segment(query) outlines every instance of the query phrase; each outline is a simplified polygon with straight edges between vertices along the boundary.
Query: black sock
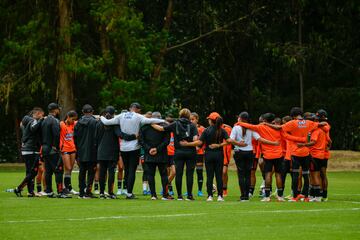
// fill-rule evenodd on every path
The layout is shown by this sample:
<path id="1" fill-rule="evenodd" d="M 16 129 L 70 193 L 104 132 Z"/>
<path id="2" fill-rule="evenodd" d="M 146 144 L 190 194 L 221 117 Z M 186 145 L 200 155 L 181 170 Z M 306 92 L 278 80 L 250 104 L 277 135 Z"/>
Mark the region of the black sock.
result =
<path id="1" fill-rule="evenodd" d="M 71 182 L 70 184 L 71 180 L 71 176 L 66 174 L 65 173 L 64 180 L 64 184 L 66 189 L 70 190 L 70 188 Z"/>
<path id="2" fill-rule="evenodd" d="M 202 168 L 198 168 L 196 169 L 198 184 L 198 190 L 201 191 L 202 191 L 203 181 L 203 170 Z"/>
<path id="3" fill-rule="evenodd" d="M 118 189 L 122 189 L 122 183 L 123 181 L 122 180 L 118 180 Z"/>
<path id="4" fill-rule="evenodd" d="M 312 197 L 316 196 L 315 195 L 315 190 L 313 185 L 309 185 L 309 195 Z"/>
<path id="5" fill-rule="evenodd" d="M 283 192 L 285 191 L 281 188 L 277 189 L 277 194 L 279 197 L 283 197 Z"/>
<path id="6" fill-rule="evenodd" d="M 314 195 L 312 196 L 319 197 L 320 197 L 320 186 L 313 186 L 313 191 Z"/>
<path id="7" fill-rule="evenodd" d="M 36 184 L 37 186 L 37 192 L 41 192 L 42 188 L 41 182 Z"/>
<path id="8" fill-rule="evenodd" d="M 249 192 L 252 196 L 254 193 L 254 187 L 252 185 L 249 189 Z"/>
<path id="9" fill-rule="evenodd" d="M 271 186 L 270 188 L 265 187 L 265 197 L 270 197 Z"/>
<path id="10" fill-rule="evenodd" d="M 97 181 L 95 181 L 94 188 L 95 191 L 99 189 L 99 182 Z"/>
<path id="11" fill-rule="evenodd" d="M 169 184 L 168 187 L 168 191 L 171 192 L 173 191 L 173 188 L 171 184 Z"/>

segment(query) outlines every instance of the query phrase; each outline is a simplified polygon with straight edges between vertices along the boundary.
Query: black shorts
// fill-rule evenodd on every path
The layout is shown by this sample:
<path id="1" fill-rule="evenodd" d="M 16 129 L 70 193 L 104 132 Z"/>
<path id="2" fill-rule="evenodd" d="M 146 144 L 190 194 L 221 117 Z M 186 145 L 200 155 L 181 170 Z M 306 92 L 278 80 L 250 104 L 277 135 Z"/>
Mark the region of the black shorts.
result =
<path id="1" fill-rule="evenodd" d="M 311 158 L 310 165 L 310 171 L 312 172 L 316 172 L 320 171 L 320 161 L 322 161 L 321 159 L 315 158 Z"/>
<path id="2" fill-rule="evenodd" d="M 69 155 L 77 153 L 75 152 L 77 151 L 73 151 L 71 152 L 62 152 L 62 154 Z"/>
<path id="3" fill-rule="evenodd" d="M 302 172 L 303 174 L 307 174 L 309 173 L 310 163 L 310 156 L 303 157 L 293 156 L 292 157 L 292 170 L 295 174 L 295 172 L 299 172 L 300 167 L 302 168 Z"/>
<path id="4" fill-rule="evenodd" d="M 198 153 L 196 160 L 196 164 L 202 163 L 203 165 L 204 161 L 204 155 L 201 154 L 200 156 Z"/>
<path id="5" fill-rule="evenodd" d="M 174 155 L 168 155 L 168 167 L 170 167 L 174 165 L 175 165 L 174 159 Z"/>
<path id="6" fill-rule="evenodd" d="M 291 161 L 289 160 L 284 159 L 282 163 L 282 174 L 285 175 L 289 173 L 291 173 Z"/>
<path id="7" fill-rule="evenodd" d="M 254 157 L 253 160 L 252 168 L 251 169 L 252 171 L 256 171 L 258 163 L 258 161 L 259 159 Z"/>
<path id="8" fill-rule="evenodd" d="M 321 159 L 319 162 L 319 166 L 320 170 L 322 168 L 327 168 L 328 164 L 328 159 Z"/>
<path id="9" fill-rule="evenodd" d="M 265 173 L 272 172 L 273 169 L 273 167 L 276 173 L 281 173 L 283 158 L 281 157 L 282 158 L 270 159 L 265 159 L 264 157 L 264 163 L 265 163 L 264 167 L 264 171 Z"/>

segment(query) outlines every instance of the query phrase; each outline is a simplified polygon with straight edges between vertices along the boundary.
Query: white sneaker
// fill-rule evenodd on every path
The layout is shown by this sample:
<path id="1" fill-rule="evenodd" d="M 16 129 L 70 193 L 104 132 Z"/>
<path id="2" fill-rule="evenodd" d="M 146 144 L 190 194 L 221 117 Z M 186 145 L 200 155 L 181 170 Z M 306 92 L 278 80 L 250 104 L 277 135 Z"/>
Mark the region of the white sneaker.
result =
<path id="1" fill-rule="evenodd" d="M 151 196 L 151 200 L 157 200 L 157 197 L 153 196 L 152 198 Z"/>
<path id="2" fill-rule="evenodd" d="M 122 190 L 120 189 L 118 189 L 116 195 L 119 195 L 117 196 L 122 195 Z"/>
<path id="3" fill-rule="evenodd" d="M 284 197 L 279 197 L 278 195 L 277 200 L 279 202 L 284 202 L 285 201 Z"/>
<path id="4" fill-rule="evenodd" d="M 269 197 L 265 197 L 260 201 L 263 202 L 270 202 L 271 200 L 271 198 Z"/>
<path id="5" fill-rule="evenodd" d="M 37 193 L 42 196 L 47 196 L 47 193 L 43 191 Z"/>
<path id="6" fill-rule="evenodd" d="M 95 194 L 100 194 L 99 190 L 95 190 L 94 193 Z"/>
<path id="7" fill-rule="evenodd" d="M 122 191 L 122 195 L 127 195 L 128 194 L 127 189 L 123 189 Z"/>
<path id="8" fill-rule="evenodd" d="M 79 192 L 78 192 L 73 189 L 69 192 L 73 195 L 79 195 Z"/>
<path id="9" fill-rule="evenodd" d="M 220 202 L 224 202 L 224 198 L 222 196 L 218 196 L 217 201 Z"/>
<path id="10" fill-rule="evenodd" d="M 308 201 L 311 202 L 321 202 L 321 197 L 315 197 L 313 198 L 312 198 Z"/>
<path id="11" fill-rule="evenodd" d="M 248 198 L 250 198 L 254 197 L 253 196 L 250 192 L 248 196 L 250 197 Z"/>
<path id="12" fill-rule="evenodd" d="M 213 201 L 213 197 L 211 196 L 209 196 L 206 201 L 209 202 Z"/>

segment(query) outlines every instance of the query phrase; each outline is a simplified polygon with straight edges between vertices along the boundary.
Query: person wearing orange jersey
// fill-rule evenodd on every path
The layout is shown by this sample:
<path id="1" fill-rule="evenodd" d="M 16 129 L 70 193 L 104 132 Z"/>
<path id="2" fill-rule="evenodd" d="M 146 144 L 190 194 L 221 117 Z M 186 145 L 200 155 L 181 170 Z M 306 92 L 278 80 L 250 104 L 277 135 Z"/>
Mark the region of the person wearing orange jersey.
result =
<path id="1" fill-rule="evenodd" d="M 170 196 L 173 196 L 174 194 L 172 183 L 173 179 L 175 178 L 176 172 L 174 158 L 175 153 L 174 138 L 174 134 L 172 131 L 170 134 L 170 142 L 168 146 L 167 145 L 168 159 L 168 169 L 167 167 L 168 175 L 168 191 Z M 166 119 L 167 124 L 170 124 L 174 122 L 174 119 L 172 115 L 170 114 L 166 117 L 165 121 Z"/>
<path id="2" fill-rule="evenodd" d="M 76 121 L 78 116 L 75 111 L 69 111 L 66 115 L 65 120 L 60 122 L 60 148 L 61 154 L 63 161 L 65 173 L 64 174 L 64 186 L 65 186 L 64 190 L 68 193 L 75 194 L 79 193 L 72 189 L 71 179 L 71 175 L 75 162 L 76 154 L 76 150 L 73 136 L 74 134 L 74 126 L 76 125 Z"/>
<path id="3" fill-rule="evenodd" d="M 228 194 L 228 187 L 227 189 L 228 181 L 228 167 L 230 162 L 233 146 L 230 144 L 223 146 L 224 157 L 223 174 L 222 173 L 223 179 L 223 194 L 225 198 Z M 222 127 L 227 133 L 230 136 L 232 130 L 231 126 L 227 125 L 228 124 L 223 124 Z"/>
<path id="4" fill-rule="evenodd" d="M 291 142 L 292 163 L 293 179 L 293 185 L 292 183 L 293 191 L 293 198 L 289 201 L 297 201 L 303 198 L 305 201 L 309 201 L 308 195 L 309 191 L 309 170 L 310 164 L 309 151 L 308 147 L 302 145 L 298 146 L 296 142 Z M 284 133 L 289 134 L 293 136 L 302 138 L 307 137 L 309 132 L 311 132 L 319 126 L 319 124 L 302 118 L 303 111 L 299 107 L 295 107 L 291 109 L 290 116 L 294 119 L 281 126 L 272 126 L 277 128 L 281 127 Z M 302 192 L 302 194 L 299 193 L 298 188 L 298 182 L 299 170 L 301 166 L 304 182 Z"/>
<path id="5" fill-rule="evenodd" d="M 204 156 L 204 146 L 200 147 L 196 147 L 197 151 L 196 171 L 197 175 L 198 191 L 198 196 L 201 197 L 203 196 L 202 188 L 203 184 L 203 176 Z M 204 131 L 205 129 L 206 128 L 199 124 L 199 116 L 196 112 L 192 112 L 191 115 L 190 119 L 193 124 L 197 126 L 199 137 L 201 137 L 201 135 Z"/>
<path id="6" fill-rule="evenodd" d="M 320 191 L 320 163 L 324 158 L 324 154 L 326 146 L 326 133 L 321 128 L 317 128 L 311 132 L 310 141 L 306 143 L 298 143 L 298 146 L 305 146 L 309 147 L 311 160 L 310 163 L 310 195 L 311 197 L 310 201 L 317 202 L 321 202 Z M 315 114 L 310 114 L 304 117 L 309 120 L 316 121 L 319 119 L 315 119 Z"/>
<path id="7" fill-rule="evenodd" d="M 328 122 L 327 123 L 328 119 L 327 117 L 328 115 L 326 111 L 322 109 L 319 109 L 316 114 L 316 115 L 319 119 L 319 121 L 324 122 L 326 122 L 326 125 L 321 128 L 325 131 L 326 135 L 326 145 L 324 153 L 324 159 L 321 161 L 319 161 L 320 167 L 321 188 L 321 191 L 322 201 L 327 201 L 328 199 L 327 191 L 328 187 L 327 170 L 328 160 L 330 157 L 330 150 L 332 142 L 331 138 L 330 137 L 330 130 L 331 128 Z"/>

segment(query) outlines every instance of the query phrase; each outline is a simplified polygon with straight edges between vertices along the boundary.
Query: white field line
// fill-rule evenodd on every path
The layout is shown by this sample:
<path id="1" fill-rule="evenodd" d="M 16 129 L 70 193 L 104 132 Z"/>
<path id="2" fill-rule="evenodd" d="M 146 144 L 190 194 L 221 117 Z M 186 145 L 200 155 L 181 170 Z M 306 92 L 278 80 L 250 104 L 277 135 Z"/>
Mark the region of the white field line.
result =
<path id="1" fill-rule="evenodd" d="M 9 221 L 4 221 L 0 222 L 1 223 L 17 224 L 18 223 L 39 223 L 43 222 L 66 221 L 88 221 L 101 220 L 124 219 L 149 218 L 163 218 L 182 217 L 195 216 L 208 215 L 208 213 L 195 213 L 193 214 L 180 214 L 158 215 L 147 215 L 149 216 L 144 215 L 134 216 L 136 215 L 130 216 L 113 216 L 99 217 L 79 218 L 57 219 L 37 219 L 31 220 Z M 297 210 L 272 210 L 268 211 L 264 210 L 244 211 L 233 212 L 233 214 L 253 214 L 260 213 L 264 214 L 269 213 L 295 213 L 318 212 L 323 212 L 346 211 L 359 211 L 360 208 L 338 208 L 334 209 L 328 208 L 330 209 L 319 209 Z"/>
<path id="2" fill-rule="evenodd" d="M 360 196 L 360 193 L 351 193 L 341 194 L 333 193 L 329 195 L 342 196 Z"/>

